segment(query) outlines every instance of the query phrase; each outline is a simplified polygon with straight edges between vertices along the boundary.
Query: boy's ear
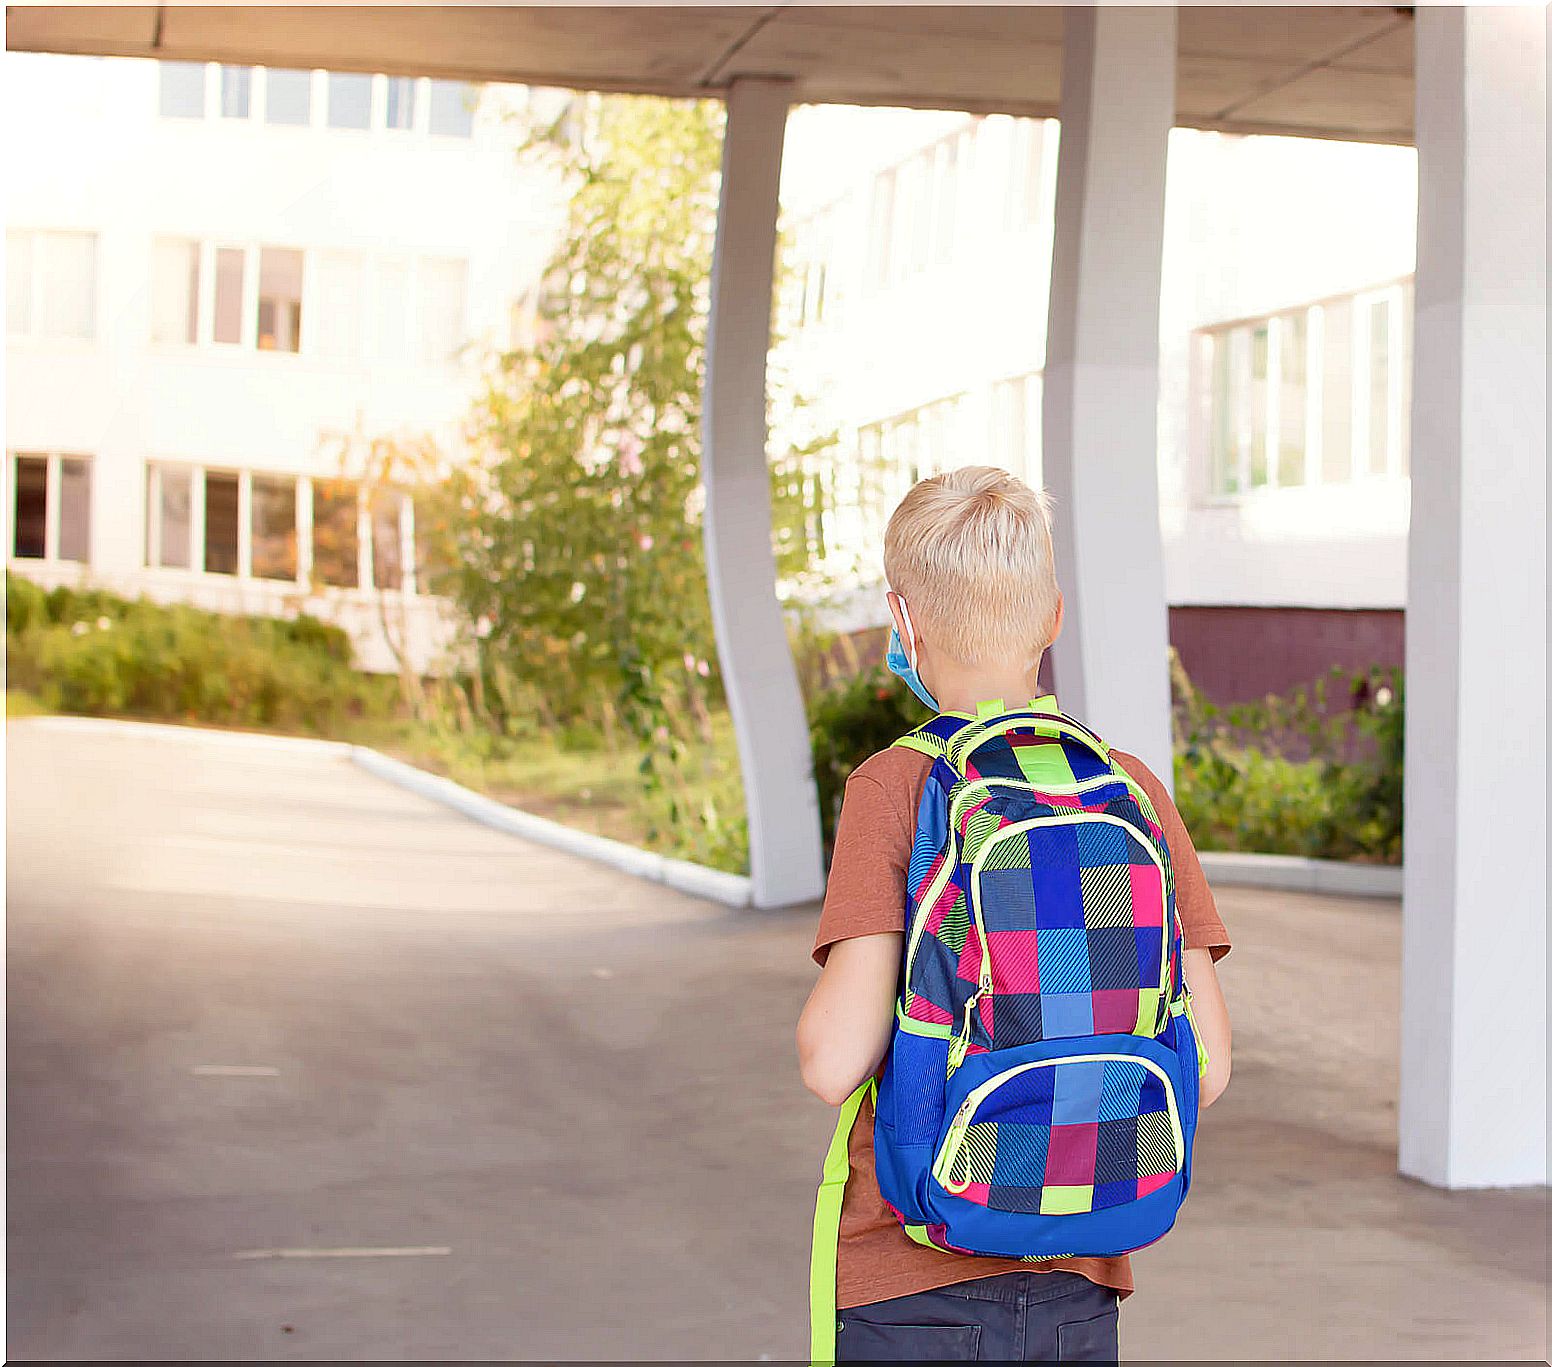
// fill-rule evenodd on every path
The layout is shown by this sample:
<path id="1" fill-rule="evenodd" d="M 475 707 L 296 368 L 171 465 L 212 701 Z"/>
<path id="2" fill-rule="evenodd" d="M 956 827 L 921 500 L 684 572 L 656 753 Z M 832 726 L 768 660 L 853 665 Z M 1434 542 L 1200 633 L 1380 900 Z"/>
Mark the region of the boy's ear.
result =
<path id="1" fill-rule="evenodd" d="M 899 634 L 902 643 L 906 643 L 908 650 L 911 638 L 914 633 L 908 632 L 904 618 L 900 608 L 900 596 L 892 590 L 885 595 L 895 627 Z"/>
<path id="2" fill-rule="evenodd" d="M 1058 590 L 1055 615 L 1052 626 L 1045 645 L 1047 649 L 1054 643 L 1061 633 L 1064 619 L 1064 598 Z"/>

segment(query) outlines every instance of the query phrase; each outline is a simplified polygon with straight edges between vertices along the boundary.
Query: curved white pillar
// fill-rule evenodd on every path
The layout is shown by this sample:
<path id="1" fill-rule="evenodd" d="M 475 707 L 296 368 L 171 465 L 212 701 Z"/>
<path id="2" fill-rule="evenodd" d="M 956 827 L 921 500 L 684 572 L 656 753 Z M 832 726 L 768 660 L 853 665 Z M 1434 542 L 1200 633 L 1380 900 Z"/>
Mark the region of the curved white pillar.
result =
<path id="1" fill-rule="evenodd" d="M 771 908 L 812 900 L 823 892 L 822 844 L 805 711 L 776 593 L 769 468 L 766 451 L 766 361 L 769 342 L 781 158 L 792 83 L 784 79 L 737 79 L 728 91 L 717 236 L 713 264 L 703 415 L 703 476 L 707 497 L 705 532 L 710 597 L 722 672 L 736 732 L 748 813 L 753 902 Z"/>

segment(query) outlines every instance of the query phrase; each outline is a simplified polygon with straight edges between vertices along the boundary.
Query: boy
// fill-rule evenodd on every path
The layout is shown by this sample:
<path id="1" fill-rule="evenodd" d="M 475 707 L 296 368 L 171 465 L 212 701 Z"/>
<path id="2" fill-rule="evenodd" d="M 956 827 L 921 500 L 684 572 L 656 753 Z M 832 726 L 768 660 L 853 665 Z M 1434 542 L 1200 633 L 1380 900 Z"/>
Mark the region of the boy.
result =
<path id="1" fill-rule="evenodd" d="M 849 1140 L 850 1175 L 842 1204 L 837 1279 L 837 1360 L 1111 1360 L 1117 1357 L 1117 1303 L 1134 1289 L 1128 1256 L 1056 1258 L 1037 1263 L 947 1253 L 912 1242 L 883 1201 L 874 1172 L 872 1106 L 865 1101 Z M 891 667 L 935 710 L 975 713 L 979 702 L 1000 698 L 1016 708 L 1035 696 L 1039 661 L 1061 629 L 1063 606 L 1055 575 L 1047 498 L 999 469 L 973 466 L 923 481 L 908 493 L 890 519 L 884 542 L 889 606 L 908 665 L 892 658 Z M 891 1033 L 903 951 L 908 869 L 919 803 L 932 760 L 917 751 L 893 747 L 869 758 L 849 777 L 839 821 L 832 868 L 813 953 L 822 971 L 797 1027 L 804 1084 L 829 1104 L 838 1105 L 880 1068 Z M 1139 759 L 1115 749 L 1111 756 L 1147 791 L 1164 829 L 1172 861 L 1195 1019 L 1211 1060 L 1200 1085 L 1200 1105 L 1210 1105 L 1228 1084 L 1230 1025 L 1213 963 L 1230 945 L 1188 834 L 1165 788 Z"/>

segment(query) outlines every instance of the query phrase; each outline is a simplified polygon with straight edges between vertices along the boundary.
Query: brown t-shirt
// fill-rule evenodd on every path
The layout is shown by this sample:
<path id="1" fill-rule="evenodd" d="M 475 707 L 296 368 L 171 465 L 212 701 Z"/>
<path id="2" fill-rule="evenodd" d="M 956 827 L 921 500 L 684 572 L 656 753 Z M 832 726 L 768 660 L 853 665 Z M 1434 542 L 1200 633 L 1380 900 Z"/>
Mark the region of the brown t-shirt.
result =
<path id="1" fill-rule="evenodd" d="M 848 779 L 838 825 L 834 856 L 813 954 L 822 966 L 831 944 L 843 939 L 904 930 L 908 869 L 919 803 L 932 760 L 919 752 L 894 747 L 868 758 Z M 1068 1270 L 1128 1296 L 1134 1287 L 1129 1257 L 1052 1259 L 1041 1263 L 953 1254 L 918 1245 L 906 1235 L 880 1194 L 875 1173 L 872 1107 L 866 1101 L 849 1138 L 850 1173 L 841 1213 L 837 1267 L 837 1306 L 844 1309 L 1003 1272 Z M 1228 952 L 1230 942 L 1189 836 L 1166 789 L 1141 760 L 1114 749 L 1111 756 L 1147 791 L 1163 827 L 1172 860 L 1177 904 L 1186 948 L 1209 948 L 1216 959 Z"/>

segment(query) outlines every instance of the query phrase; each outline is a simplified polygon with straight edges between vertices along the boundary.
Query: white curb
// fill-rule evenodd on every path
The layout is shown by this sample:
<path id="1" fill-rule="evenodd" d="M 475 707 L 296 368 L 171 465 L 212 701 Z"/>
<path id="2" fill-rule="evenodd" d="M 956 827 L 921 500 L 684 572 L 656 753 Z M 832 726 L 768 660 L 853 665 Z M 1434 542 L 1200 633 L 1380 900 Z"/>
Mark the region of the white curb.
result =
<path id="1" fill-rule="evenodd" d="M 1272 854 L 1204 851 L 1200 855 L 1200 861 L 1210 883 L 1228 886 L 1244 886 L 1381 898 L 1398 898 L 1402 896 L 1404 870 L 1399 866 L 1377 865 Z"/>
<path id="2" fill-rule="evenodd" d="M 524 812 L 409 764 L 363 746 L 351 746 L 350 757 L 361 769 L 429 800 L 440 803 L 495 829 L 613 867 L 629 874 L 666 885 L 687 894 L 735 907 L 748 907 L 752 898 L 749 878 L 662 855 Z"/>

